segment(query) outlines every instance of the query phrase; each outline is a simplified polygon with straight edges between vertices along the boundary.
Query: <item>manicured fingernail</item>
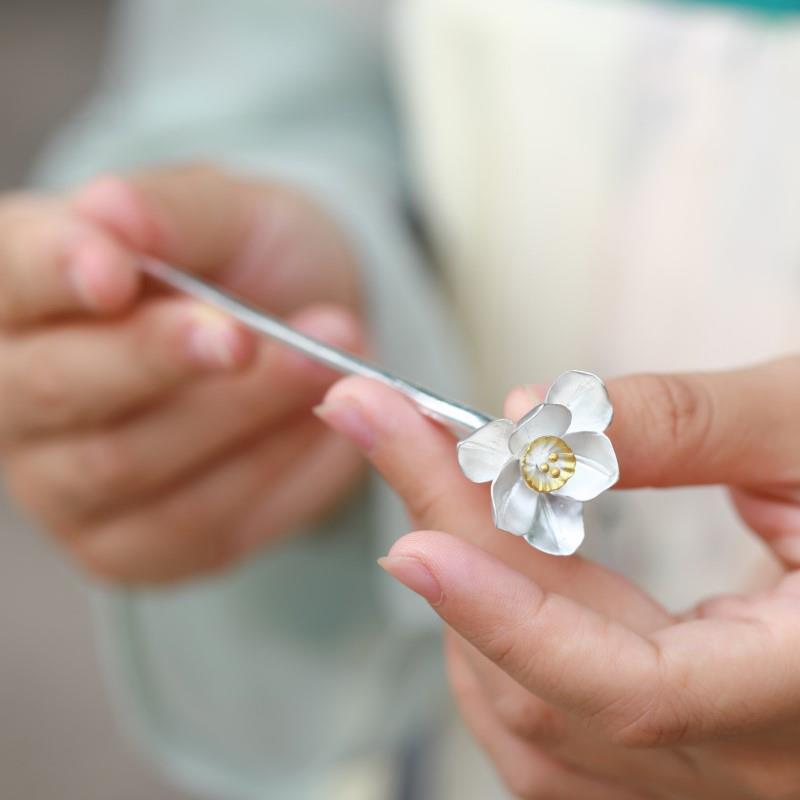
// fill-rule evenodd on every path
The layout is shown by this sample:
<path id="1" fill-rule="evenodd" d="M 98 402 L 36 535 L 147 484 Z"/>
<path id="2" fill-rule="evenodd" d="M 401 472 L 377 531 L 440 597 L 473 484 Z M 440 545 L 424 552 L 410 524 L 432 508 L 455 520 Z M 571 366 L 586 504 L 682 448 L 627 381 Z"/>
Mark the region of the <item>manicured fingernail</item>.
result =
<path id="1" fill-rule="evenodd" d="M 203 364 L 212 367 L 231 367 L 240 362 L 239 332 L 226 316 L 212 309 L 199 307 L 192 310 L 193 321 L 189 330 L 187 345 L 190 355 Z"/>
<path id="2" fill-rule="evenodd" d="M 361 450 L 368 453 L 373 447 L 375 438 L 373 429 L 367 416 L 357 402 L 350 398 L 337 398 L 317 406 L 313 410 L 314 414 L 334 430 L 344 436 L 355 444 Z"/>
<path id="3" fill-rule="evenodd" d="M 439 605 L 443 598 L 443 592 L 439 583 L 435 577 L 425 565 L 417 558 L 406 556 L 390 556 L 378 559 L 378 564 L 390 575 L 405 586 L 421 596 L 433 606 Z"/>

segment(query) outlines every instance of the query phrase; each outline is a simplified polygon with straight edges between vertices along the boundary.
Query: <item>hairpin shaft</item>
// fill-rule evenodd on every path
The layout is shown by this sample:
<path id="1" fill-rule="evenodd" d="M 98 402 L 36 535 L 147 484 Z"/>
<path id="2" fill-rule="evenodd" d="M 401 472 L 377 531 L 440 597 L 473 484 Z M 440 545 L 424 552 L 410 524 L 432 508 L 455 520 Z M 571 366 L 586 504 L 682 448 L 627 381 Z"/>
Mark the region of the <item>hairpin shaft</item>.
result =
<path id="1" fill-rule="evenodd" d="M 459 403 L 448 400 L 412 382 L 406 380 L 339 348 L 324 343 L 300 332 L 273 316 L 260 310 L 212 284 L 163 262 L 152 259 L 144 259 L 141 266 L 146 274 L 175 289 L 224 311 L 248 327 L 266 336 L 279 341 L 315 360 L 341 373 L 363 376 L 382 382 L 409 397 L 424 414 L 444 424 L 460 438 L 473 432 L 494 418 Z"/>

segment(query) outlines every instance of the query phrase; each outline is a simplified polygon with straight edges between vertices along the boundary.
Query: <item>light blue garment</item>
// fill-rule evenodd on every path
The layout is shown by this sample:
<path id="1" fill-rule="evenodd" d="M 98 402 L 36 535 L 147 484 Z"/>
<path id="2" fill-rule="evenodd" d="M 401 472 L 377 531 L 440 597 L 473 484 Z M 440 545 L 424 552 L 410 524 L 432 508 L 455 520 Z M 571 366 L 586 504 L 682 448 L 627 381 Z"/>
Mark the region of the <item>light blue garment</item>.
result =
<path id="1" fill-rule="evenodd" d="M 400 506 L 375 480 L 360 498 L 319 530 L 307 531 L 229 574 L 167 591 L 97 591 L 108 669 L 127 724 L 141 742 L 185 786 L 214 797 L 320 800 L 337 765 L 371 755 L 396 754 L 414 734 L 435 724 L 443 701 L 438 630 L 425 604 L 390 583 L 373 562 L 408 526 Z M 200 158 L 222 162 L 233 169 L 306 187 L 338 218 L 360 248 L 373 332 L 381 361 L 400 372 L 452 395 L 465 397 L 457 348 L 433 279 L 423 265 L 403 221 L 402 170 L 384 80 L 380 39 L 374 27 L 331 2 L 292 0 L 130 0 L 118 18 L 114 63 L 98 97 L 56 140 L 39 167 L 37 183 L 55 188 L 76 184 L 98 172 Z"/>

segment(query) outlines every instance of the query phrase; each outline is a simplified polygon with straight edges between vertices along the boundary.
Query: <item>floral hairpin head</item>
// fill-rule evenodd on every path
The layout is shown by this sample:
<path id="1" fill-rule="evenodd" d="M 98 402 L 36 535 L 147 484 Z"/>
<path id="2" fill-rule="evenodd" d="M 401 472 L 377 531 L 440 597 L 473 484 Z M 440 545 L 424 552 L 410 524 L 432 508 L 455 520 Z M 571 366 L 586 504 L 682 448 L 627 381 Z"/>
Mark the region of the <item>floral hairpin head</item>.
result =
<path id="1" fill-rule="evenodd" d="M 495 419 L 458 443 L 458 462 L 467 478 L 476 483 L 490 482 L 494 523 L 500 529 L 523 537 L 535 548 L 554 555 L 569 555 L 575 552 L 584 538 L 583 503 L 596 497 L 616 483 L 620 472 L 613 446 L 604 432 L 611 422 L 613 411 L 604 382 L 594 374 L 581 371 L 568 371 L 561 375 L 550 388 L 544 402 L 534 408 L 516 423 L 506 419 Z"/>

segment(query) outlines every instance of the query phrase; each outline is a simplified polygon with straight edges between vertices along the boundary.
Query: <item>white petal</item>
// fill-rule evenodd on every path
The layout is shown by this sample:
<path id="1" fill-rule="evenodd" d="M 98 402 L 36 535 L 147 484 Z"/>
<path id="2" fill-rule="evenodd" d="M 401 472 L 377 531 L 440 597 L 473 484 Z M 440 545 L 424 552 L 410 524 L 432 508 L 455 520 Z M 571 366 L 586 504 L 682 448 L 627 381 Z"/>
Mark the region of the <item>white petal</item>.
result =
<path id="1" fill-rule="evenodd" d="M 605 385 L 599 377 L 591 373 L 577 370 L 563 373 L 551 386 L 546 397 L 546 402 L 564 405 L 572 412 L 572 419 L 569 431 L 584 431 L 603 432 L 611 422 L 613 410 Z"/>
<path id="2" fill-rule="evenodd" d="M 524 535 L 529 532 L 535 520 L 541 495 L 527 485 L 522 478 L 519 463 L 516 459 L 510 459 L 503 468 L 493 483 L 491 488 L 493 512 L 495 525 L 500 529 L 518 535 Z"/>
<path id="3" fill-rule="evenodd" d="M 514 427 L 513 421 L 506 419 L 496 419 L 483 426 L 466 438 L 457 444 L 457 455 L 459 464 L 466 477 L 473 482 L 479 483 L 494 480 L 509 458 L 509 438 Z"/>
<path id="4" fill-rule="evenodd" d="M 576 459 L 575 473 L 563 487 L 552 493 L 584 502 L 591 500 L 610 487 L 618 480 L 619 474 L 618 462 L 612 445 L 608 437 L 601 433 L 580 432 L 568 434 L 562 438 L 574 452 Z"/>
<path id="5" fill-rule="evenodd" d="M 563 497 L 557 497 L 552 494 L 540 495 L 538 510 L 532 529 L 524 536 L 527 542 L 538 549 L 549 554 L 566 556 L 574 553 L 583 541 L 584 535 L 582 512 L 582 503 Z"/>
<path id="6" fill-rule="evenodd" d="M 570 426 L 571 416 L 570 412 L 564 405 L 540 404 L 519 420 L 512 433 L 509 442 L 511 453 L 518 458 L 526 446 L 532 441 L 541 436 L 550 435 L 560 437 L 565 433 Z"/>

